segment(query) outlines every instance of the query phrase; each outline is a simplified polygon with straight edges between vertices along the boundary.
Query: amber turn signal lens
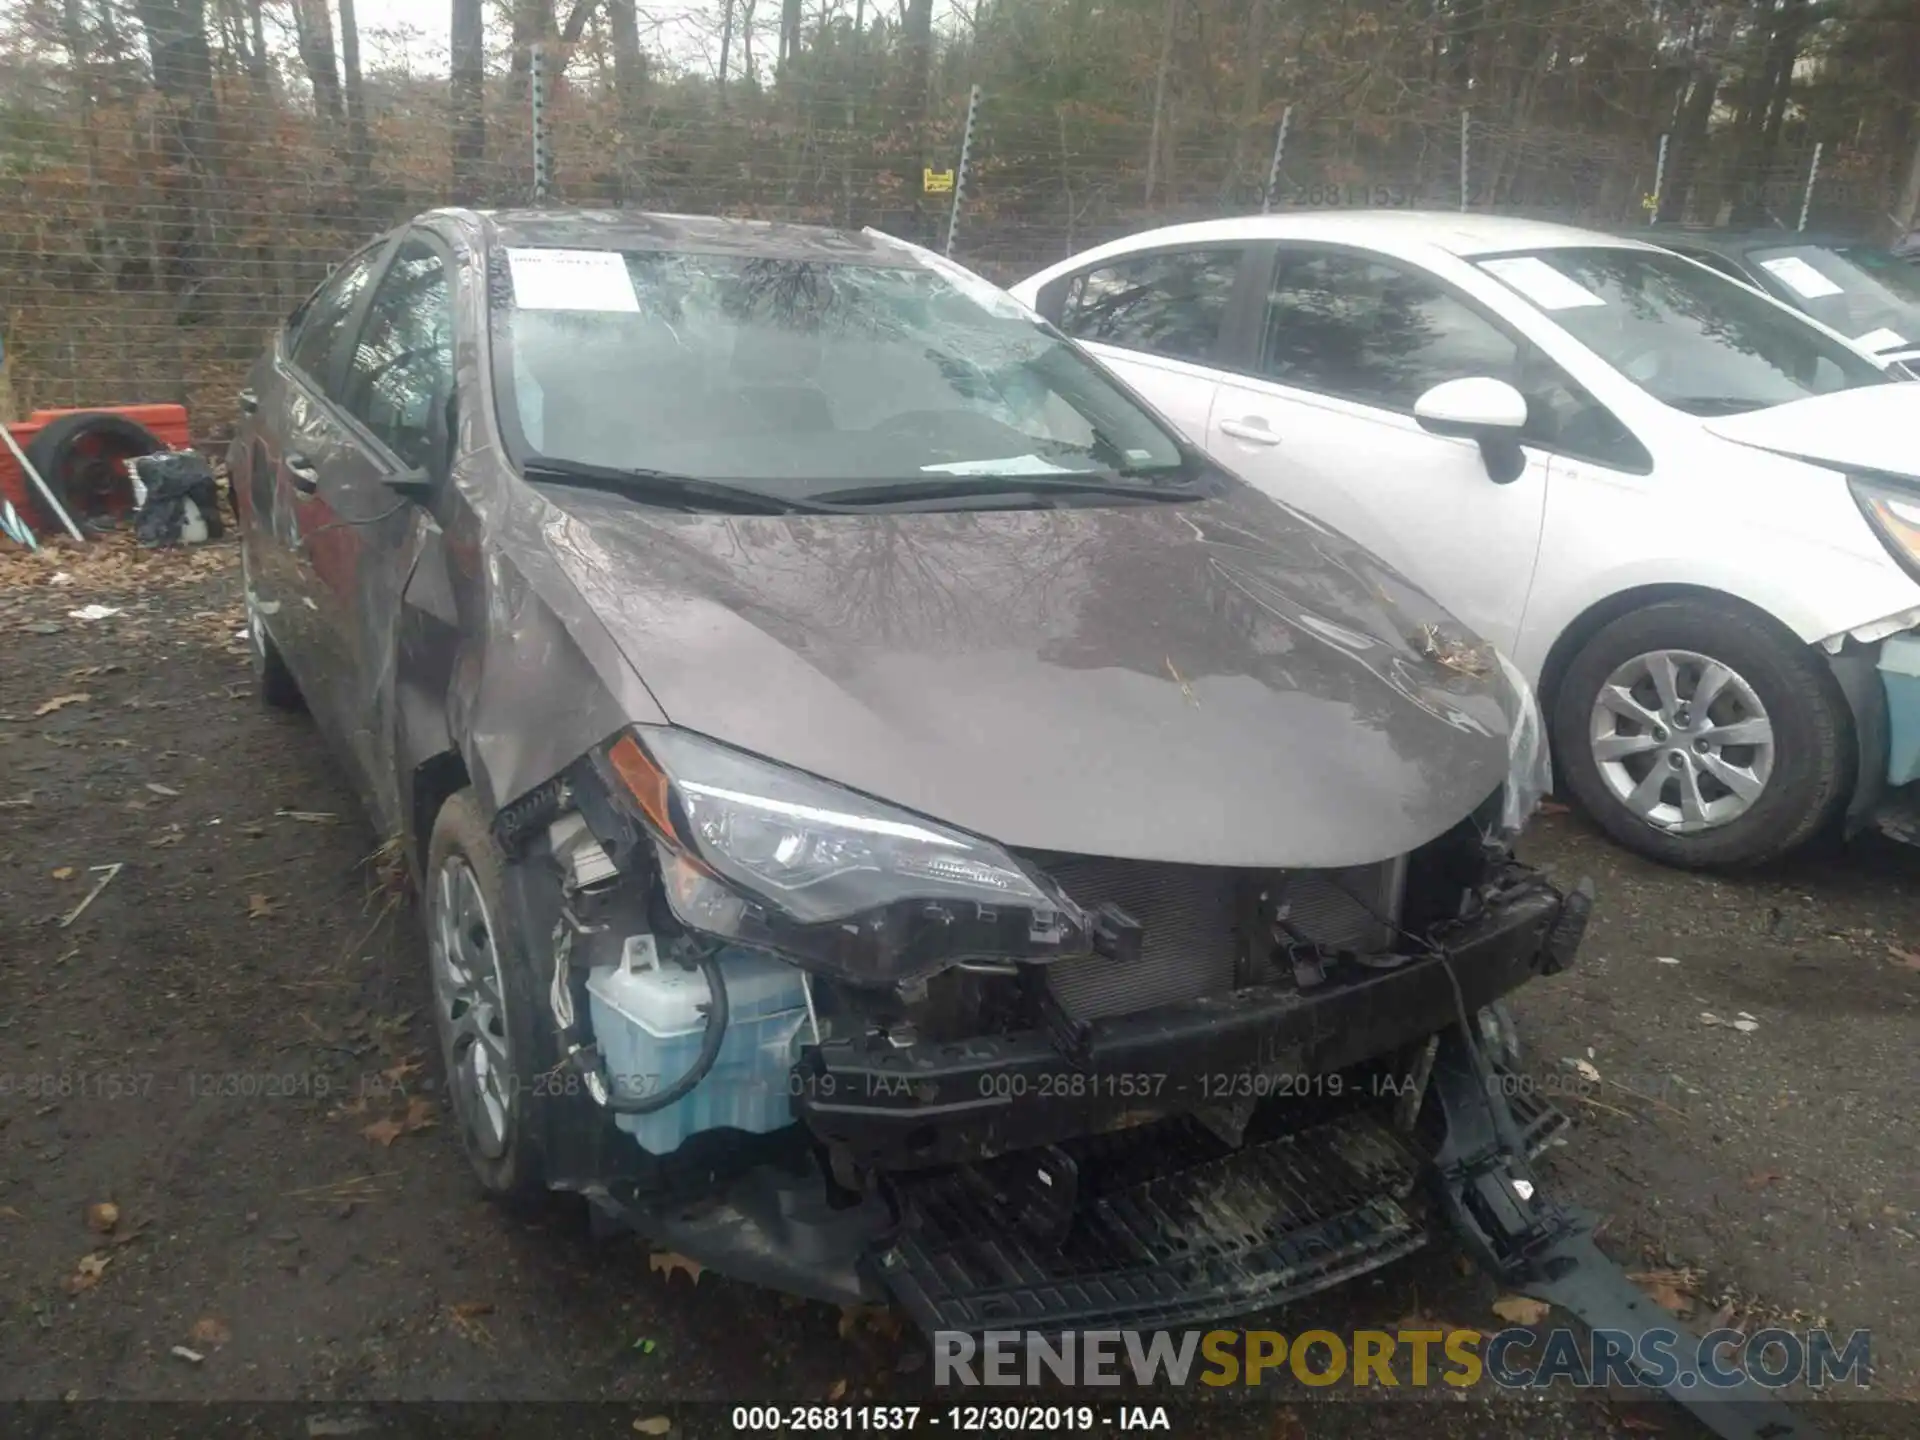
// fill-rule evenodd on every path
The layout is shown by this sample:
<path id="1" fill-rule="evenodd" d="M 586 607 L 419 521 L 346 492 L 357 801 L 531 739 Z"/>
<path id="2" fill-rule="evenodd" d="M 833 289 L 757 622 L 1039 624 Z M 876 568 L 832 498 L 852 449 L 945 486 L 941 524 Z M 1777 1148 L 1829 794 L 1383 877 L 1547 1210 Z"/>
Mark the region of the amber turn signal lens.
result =
<path id="1" fill-rule="evenodd" d="M 668 806 L 669 780 L 631 736 L 622 736 L 608 750 L 608 761 L 644 814 L 664 837 L 673 835 Z"/>

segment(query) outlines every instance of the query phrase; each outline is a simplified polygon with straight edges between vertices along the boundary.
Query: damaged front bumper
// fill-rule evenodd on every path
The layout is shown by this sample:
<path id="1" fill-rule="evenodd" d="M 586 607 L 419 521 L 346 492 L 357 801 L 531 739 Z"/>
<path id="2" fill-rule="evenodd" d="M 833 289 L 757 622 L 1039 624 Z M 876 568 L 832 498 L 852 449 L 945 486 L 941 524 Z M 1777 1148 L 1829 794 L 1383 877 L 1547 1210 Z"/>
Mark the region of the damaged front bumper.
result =
<path id="1" fill-rule="evenodd" d="M 1848 705 L 1853 722 L 1858 768 L 1845 821 L 1849 835 L 1872 826 L 1903 842 L 1920 844 L 1920 630 L 1889 631 L 1884 623 L 1843 634 L 1824 644 L 1828 665 Z M 1910 625 L 1915 617 L 1911 611 L 1886 621 Z"/>
<path id="2" fill-rule="evenodd" d="M 1405 950 L 1296 966 L 1292 978 L 1079 1023 L 1055 1012 L 1040 1026 L 960 1039 L 902 1041 L 898 1034 L 800 1044 L 788 1085 L 794 1124 L 769 1135 L 699 1134 L 670 1156 L 648 1156 L 584 1094 L 549 1112 L 549 1183 L 585 1194 L 606 1222 L 626 1225 L 722 1274 L 837 1303 L 897 1300 L 926 1328 L 1189 1323 L 1271 1305 L 1350 1279 L 1425 1244 L 1427 1229 L 1413 1194 L 1424 1161 L 1414 1126 L 1434 1036 L 1529 980 L 1572 962 L 1592 901 L 1586 886 L 1566 896 L 1527 868 L 1509 863 L 1481 892 L 1471 918 L 1439 926 Z"/>
<path id="3" fill-rule="evenodd" d="M 1137 1013 L 1076 1024 L 1062 1017 L 1046 1029 L 895 1047 L 882 1037 L 807 1047 L 794 1073 L 796 1116 L 833 1152 L 857 1164 L 893 1168 L 969 1162 L 1178 1114 L 1244 1111 L 1246 1101 L 1339 1093 L 1339 1073 L 1419 1041 L 1462 1013 L 1475 1013 L 1542 971 L 1549 973 L 1569 962 L 1584 924 L 1584 896 L 1563 897 L 1541 878 L 1524 870 L 1478 920 L 1446 936 L 1442 952 L 1359 957 L 1283 983 L 1259 984 Z"/>

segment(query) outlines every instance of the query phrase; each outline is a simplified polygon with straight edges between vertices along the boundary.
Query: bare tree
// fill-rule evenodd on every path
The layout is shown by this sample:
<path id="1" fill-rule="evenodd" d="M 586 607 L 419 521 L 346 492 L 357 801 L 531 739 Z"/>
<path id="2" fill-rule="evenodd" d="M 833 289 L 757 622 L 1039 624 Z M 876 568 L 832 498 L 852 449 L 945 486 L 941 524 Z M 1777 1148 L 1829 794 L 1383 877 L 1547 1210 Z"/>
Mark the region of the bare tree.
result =
<path id="1" fill-rule="evenodd" d="M 450 47 L 450 97 L 453 115 L 452 157 L 454 198 L 461 204 L 476 204 L 485 196 L 482 176 L 486 147 L 484 99 L 485 35 L 482 0 L 452 0 Z"/>
<path id="2" fill-rule="evenodd" d="M 355 0 L 338 0 L 342 62 L 344 67 L 345 101 L 348 130 L 349 163 L 356 205 L 363 205 L 371 182 L 371 155 L 355 5 Z"/>
<path id="3" fill-rule="evenodd" d="M 293 0 L 297 47 L 312 86 L 316 111 L 326 119 L 335 123 L 342 118 L 342 97 L 335 49 L 331 14 L 326 0 Z"/>
<path id="4" fill-rule="evenodd" d="M 1168 80 L 1177 18 L 1179 0 L 1165 0 L 1165 15 L 1155 79 L 1153 110 L 1146 165 L 1144 203 L 1152 205 L 1159 171 L 1163 132 L 1166 122 Z"/>
<path id="5" fill-rule="evenodd" d="M 212 238 L 207 205 L 213 166 L 212 146 L 217 124 L 211 57 L 206 38 L 204 0 L 137 0 L 137 15 L 147 36 L 153 83 L 166 109 L 164 121 L 158 128 L 167 161 L 164 177 L 168 203 L 160 228 L 160 257 L 165 277 L 184 300 L 204 278 Z"/>

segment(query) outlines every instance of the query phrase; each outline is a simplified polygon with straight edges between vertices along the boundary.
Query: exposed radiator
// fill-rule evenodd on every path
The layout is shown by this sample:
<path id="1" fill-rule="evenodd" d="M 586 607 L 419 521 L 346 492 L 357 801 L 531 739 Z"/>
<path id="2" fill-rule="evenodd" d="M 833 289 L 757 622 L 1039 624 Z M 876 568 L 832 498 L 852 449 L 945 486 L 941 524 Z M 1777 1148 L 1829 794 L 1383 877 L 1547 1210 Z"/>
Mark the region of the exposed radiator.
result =
<path id="1" fill-rule="evenodd" d="M 1084 1020 L 1127 1014 L 1231 989 L 1241 941 L 1236 932 L 1239 886 L 1254 885 L 1271 895 L 1290 925 L 1304 937 L 1330 949 L 1378 950 L 1389 942 L 1392 929 L 1378 918 L 1397 914 L 1402 866 L 1397 862 L 1329 871 L 1255 872 L 1078 856 L 1051 859 L 1044 868 L 1070 897 L 1087 909 L 1114 902 L 1142 925 L 1141 953 L 1130 962 L 1095 956 L 1055 963 L 1048 968 L 1049 989 L 1068 1015 Z"/>

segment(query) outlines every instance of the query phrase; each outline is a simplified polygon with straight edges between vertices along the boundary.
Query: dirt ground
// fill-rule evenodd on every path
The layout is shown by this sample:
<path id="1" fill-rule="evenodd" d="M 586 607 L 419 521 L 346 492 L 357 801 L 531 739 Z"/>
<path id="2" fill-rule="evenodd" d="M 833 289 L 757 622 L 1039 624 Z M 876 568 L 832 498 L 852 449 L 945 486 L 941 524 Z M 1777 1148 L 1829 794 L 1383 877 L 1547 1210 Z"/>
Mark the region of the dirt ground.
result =
<path id="1" fill-rule="evenodd" d="M 479 1198 L 441 1114 L 418 918 L 393 885 L 344 784 L 305 718 L 265 712 L 251 696 L 233 548 L 221 544 L 150 556 L 114 544 L 52 562 L 0 557 L 0 1399 L 298 1400 L 311 1407 L 401 1399 L 622 1401 L 636 1408 L 689 1399 L 937 1403 L 921 1347 L 891 1324 L 660 1267 L 639 1239 L 592 1240 L 569 1208 L 514 1221 Z M 1579 969 L 1525 990 L 1516 1004 L 1533 1071 L 1577 1121 L 1546 1173 L 1565 1195 L 1605 1215 L 1601 1242 L 1693 1321 L 1871 1329 L 1876 1400 L 1920 1401 L 1920 1201 L 1915 1145 L 1920 1113 L 1920 855 L 1869 842 L 1750 880 L 1694 877 L 1637 863 L 1561 812 L 1539 823 L 1529 850 L 1562 881 L 1593 875 L 1601 904 Z M 1262 1435 L 1703 1435 L 1677 1408 L 1623 1410 L 1606 1402 L 1450 1396 L 1415 1406 L 1343 1404 L 1295 1389 L 1275 1404 L 1215 1404 L 1206 1433 Z M 1439 1247 L 1271 1325 L 1388 1328 L 1411 1317 L 1496 1329 L 1493 1287 Z M 1837 1434 L 1911 1433 L 1904 1408 L 1832 1402 L 1820 1416 Z M 69 617 L 88 603 L 120 609 L 99 621 Z"/>

